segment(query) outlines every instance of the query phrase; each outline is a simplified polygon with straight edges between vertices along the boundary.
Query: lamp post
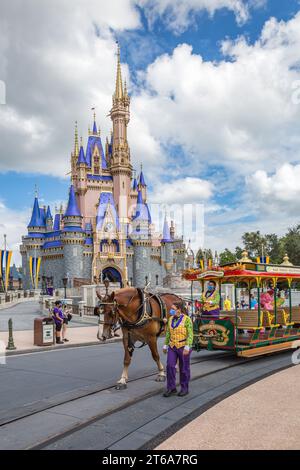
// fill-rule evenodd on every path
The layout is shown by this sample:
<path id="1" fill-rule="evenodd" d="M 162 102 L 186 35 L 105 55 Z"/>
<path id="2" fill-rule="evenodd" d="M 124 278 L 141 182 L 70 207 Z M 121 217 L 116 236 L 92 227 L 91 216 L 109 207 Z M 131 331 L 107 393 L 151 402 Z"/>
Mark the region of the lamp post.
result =
<path id="1" fill-rule="evenodd" d="M 66 291 L 68 281 L 68 277 L 64 277 L 62 280 L 64 289 L 65 300 L 67 296 Z"/>
<path id="2" fill-rule="evenodd" d="M 106 291 L 106 298 L 108 295 L 108 290 L 110 282 L 108 278 L 106 276 L 103 282 L 104 282 L 104 284 Z"/>

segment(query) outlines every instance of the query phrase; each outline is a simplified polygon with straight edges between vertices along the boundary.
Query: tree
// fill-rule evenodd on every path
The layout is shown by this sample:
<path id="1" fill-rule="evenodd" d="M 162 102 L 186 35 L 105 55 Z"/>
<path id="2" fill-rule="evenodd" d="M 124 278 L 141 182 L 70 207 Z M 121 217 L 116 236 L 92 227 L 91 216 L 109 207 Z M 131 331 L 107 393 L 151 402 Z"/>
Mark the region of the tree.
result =
<path id="1" fill-rule="evenodd" d="M 289 229 L 287 234 L 281 240 L 283 252 L 287 253 L 291 262 L 295 265 L 300 266 L 300 225 L 298 225 L 294 227 Z"/>
<path id="2" fill-rule="evenodd" d="M 219 259 L 220 265 L 237 262 L 237 259 L 236 254 L 232 252 L 228 249 L 226 248 L 224 251 L 219 254 Z"/>

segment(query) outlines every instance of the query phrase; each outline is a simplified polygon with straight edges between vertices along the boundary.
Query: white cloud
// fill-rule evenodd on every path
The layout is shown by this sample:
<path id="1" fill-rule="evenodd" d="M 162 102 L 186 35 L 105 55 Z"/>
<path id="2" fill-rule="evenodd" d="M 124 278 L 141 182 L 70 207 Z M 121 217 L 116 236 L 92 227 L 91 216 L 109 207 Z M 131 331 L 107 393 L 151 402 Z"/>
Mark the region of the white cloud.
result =
<path id="1" fill-rule="evenodd" d="M 285 215 L 288 214 L 294 215 L 294 217 L 300 217 L 300 210 L 299 206 L 300 194 L 300 187 L 299 183 L 300 179 L 300 165 L 293 165 L 286 163 L 277 169 L 275 173 L 269 175 L 266 171 L 259 170 L 247 178 L 250 191 L 258 202 L 259 208 L 265 212 L 274 212 L 274 209 L 283 212 Z"/>
<path id="2" fill-rule="evenodd" d="M 13 262 L 17 264 L 18 266 L 21 265 L 21 257 L 19 251 L 19 247 L 22 235 L 26 234 L 29 217 L 29 210 L 20 211 L 14 210 L 9 209 L 4 203 L 0 201 L 0 244 L 3 250 L 3 239 L 5 233 L 7 236 L 7 249 L 13 250 Z"/>
<path id="3" fill-rule="evenodd" d="M 145 8 L 145 13 L 149 23 L 151 25 L 159 18 L 163 19 L 169 29 L 170 29 L 177 33 L 180 33 L 186 30 L 189 26 L 195 22 L 195 14 L 205 10 L 212 17 L 217 10 L 225 8 L 231 11 L 235 14 L 236 19 L 239 24 L 243 24 L 249 19 L 251 7 L 260 7 L 265 4 L 265 0 L 255 0 L 253 1 L 243 0 L 165 0 L 137 0 L 136 3 L 144 8 Z"/>
<path id="4" fill-rule="evenodd" d="M 26 5 L 20 0 L 15 0 L 13 4 L 7 0 L 1 2 L 0 33 L 0 77 L 6 84 L 6 106 L 0 106 L 0 171 L 14 170 L 30 172 L 34 171 L 64 177 L 69 168 L 69 157 L 73 144 L 74 121 L 78 119 L 80 132 L 86 137 L 88 124 L 91 120 L 91 107 L 96 106 L 100 125 L 106 136 L 110 134 L 110 120 L 106 116 L 111 106 L 111 97 L 115 82 L 116 54 L 115 33 L 140 27 L 139 14 L 131 0 L 113 0 L 109 2 L 98 0 L 81 1 L 55 0 L 41 2 L 38 8 L 35 0 L 27 0 Z M 128 76 L 128 68 L 124 64 L 123 73 Z"/>
<path id="5" fill-rule="evenodd" d="M 175 145 L 181 146 L 188 157 L 188 166 L 181 169 L 186 173 L 199 174 L 203 165 L 220 165 L 239 175 L 246 175 L 253 172 L 253 168 L 268 171 L 285 161 L 290 162 L 300 160 L 300 108 L 293 99 L 295 81 L 300 80 L 299 59 L 300 35 L 300 13 L 288 22 L 279 22 L 275 19 L 271 19 L 266 23 L 261 35 L 255 44 L 251 45 L 242 37 L 235 41 L 226 41 L 221 45 L 226 60 L 219 62 L 204 61 L 199 55 L 193 54 L 191 45 L 181 44 L 175 48 L 172 55 L 163 54 L 150 64 L 142 77 L 147 88 L 137 97 L 133 97 L 133 102 L 138 101 L 139 109 L 143 109 L 143 117 L 153 138 L 164 147 Z M 172 156 L 165 164 L 168 168 L 175 164 Z"/>
<path id="6" fill-rule="evenodd" d="M 151 201 L 155 203 L 166 204 L 190 204 L 202 202 L 209 199 L 212 195 L 213 189 L 212 183 L 199 178 L 187 177 L 164 183 L 157 184 L 154 190 L 155 191 L 151 196 Z"/>

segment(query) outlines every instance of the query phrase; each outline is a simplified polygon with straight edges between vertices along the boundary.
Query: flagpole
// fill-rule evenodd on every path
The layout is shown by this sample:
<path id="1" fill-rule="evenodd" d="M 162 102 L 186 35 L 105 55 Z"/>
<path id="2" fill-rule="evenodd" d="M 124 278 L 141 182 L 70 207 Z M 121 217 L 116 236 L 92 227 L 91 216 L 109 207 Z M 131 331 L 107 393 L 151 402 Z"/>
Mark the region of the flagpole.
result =
<path id="1" fill-rule="evenodd" d="M 4 276 L 3 277 L 3 285 L 5 294 L 7 293 L 6 284 L 5 280 L 6 278 L 7 273 L 6 272 L 7 268 L 6 264 L 6 260 L 7 242 L 7 236 L 8 235 L 4 234 L 4 253 L 3 266 L 5 266 L 5 272 L 3 274 L 5 273 L 5 279 Z"/>

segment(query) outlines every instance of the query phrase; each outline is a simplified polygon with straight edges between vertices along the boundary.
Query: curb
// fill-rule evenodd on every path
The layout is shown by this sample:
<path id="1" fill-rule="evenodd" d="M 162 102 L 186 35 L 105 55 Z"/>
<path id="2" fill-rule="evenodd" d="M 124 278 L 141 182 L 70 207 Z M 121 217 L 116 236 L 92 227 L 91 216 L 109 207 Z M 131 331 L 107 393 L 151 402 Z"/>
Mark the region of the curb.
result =
<path id="1" fill-rule="evenodd" d="M 60 350 L 77 347 L 92 346 L 99 345 L 99 346 L 107 344 L 114 343 L 122 341 L 122 338 L 118 338 L 114 339 L 115 338 L 104 341 L 106 342 L 96 341 L 81 343 L 77 343 L 60 345 L 44 346 L 39 347 L 38 349 L 34 348 L 19 350 L 17 349 L 12 351 L 6 350 L 5 353 L 6 356 L 11 356 L 32 353 L 36 353 L 55 350 Z"/>

